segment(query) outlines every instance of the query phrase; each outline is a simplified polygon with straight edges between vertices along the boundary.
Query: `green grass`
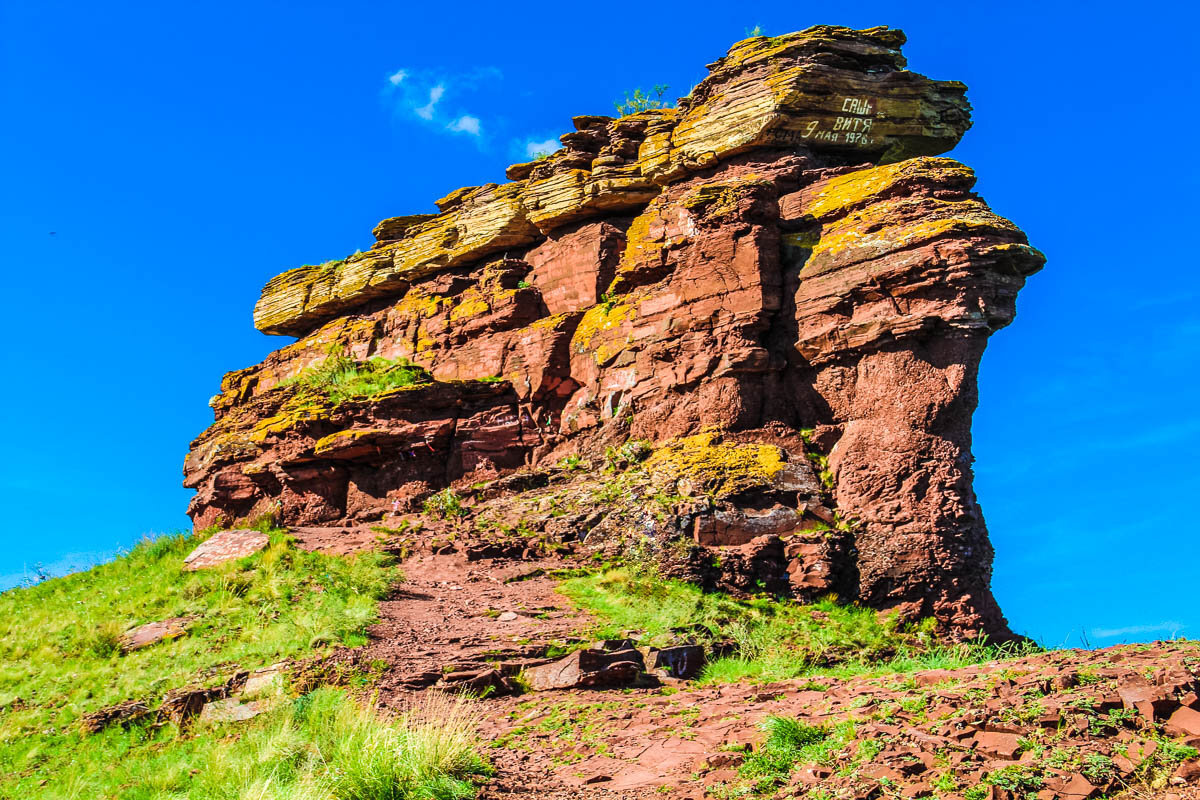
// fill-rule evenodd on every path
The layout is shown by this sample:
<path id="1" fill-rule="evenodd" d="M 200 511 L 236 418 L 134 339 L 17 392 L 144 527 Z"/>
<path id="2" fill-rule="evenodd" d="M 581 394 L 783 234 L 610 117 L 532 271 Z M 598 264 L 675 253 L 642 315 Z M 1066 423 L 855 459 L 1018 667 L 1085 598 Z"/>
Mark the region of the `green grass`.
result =
<path id="1" fill-rule="evenodd" d="M 768 794 L 789 781 L 792 770 L 799 764 L 834 765 L 839 755 L 857 736 L 855 723 L 849 720 L 830 725 L 812 726 L 787 716 L 772 715 L 763 719 L 759 726 L 766 735 L 765 739 L 745 760 L 738 770 L 742 782 L 725 786 L 722 793 L 731 797 Z M 872 761 L 882 748 L 875 740 L 859 741 L 852 763 L 852 769 Z"/>
<path id="2" fill-rule="evenodd" d="M 181 561 L 205 536 L 173 535 L 142 543 L 126 555 L 87 571 L 0 594 L 0 709 L 0 796 L 61 797 L 61 777 L 89 762 L 96 771 L 110 766 L 94 757 L 105 748 L 120 759 L 137 748 L 161 749 L 163 733 L 109 733 L 85 738 L 78 732 L 81 715 L 130 698 L 156 704 L 168 690 L 183 686 L 220 684 L 233 668 L 252 669 L 289 658 L 307 656 L 334 644 L 363 644 L 367 627 L 376 620 L 378 600 L 400 576 L 385 555 L 372 553 L 347 558 L 308 553 L 290 547 L 284 534 L 270 531 L 270 546 L 259 554 L 212 569 L 184 573 Z M 186 614 L 200 617 L 187 635 L 121 656 L 118 644 L 120 633 L 136 625 Z"/>
<path id="3" fill-rule="evenodd" d="M 198 727 L 185 736 L 172 726 L 157 730 L 147 726 L 112 728 L 88 739 L 72 761 L 63 763 L 48 786 L 3 796 L 65 800 L 120 798 L 124 800 L 406 800 L 447 800 L 474 796 L 472 779 L 489 772 L 475 741 L 476 712 L 470 702 L 433 694 L 428 703 L 395 720 L 384 720 L 370 704 L 362 705 L 342 689 L 320 688 L 249 722 Z"/>
<path id="4" fill-rule="evenodd" d="M 874 610 L 836 603 L 830 598 L 808 606 L 764 596 L 743 601 L 721 593 L 706 593 L 694 585 L 622 568 L 565 581 L 559 590 L 602 620 L 593 634 L 602 638 L 619 638 L 632 631 L 646 644 L 664 644 L 673 640 L 673 629 L 686 628 L 702 642 L 731 640 L 736 651 L 730 656 L 710 662 L 701 677 L 704 682 L 773 681 L 808 675 L 848 676 L 959 667 L 1028 652 L 1022 649 L 975 644 L 941 645 L 932 637 L 930 624 L 901 627 L 892 616 L 880 616 Z"/>
<path id="5" fill-rule="evenodd" d="M 321 364 L 305 370 L 298 376 L 284 383 L 298 385 L 325 395 L 335 404 L 350 400 L 369 398 L 393 389 L 431 382 L 431 377 L 427 371 L 403 359 L 391 361 L 379 357 L 360 362 L 342 355 L 328 356 Z"/>
<path id="6" fill-rule="evenodd" d="M 423 506 L 424 513 L 444 519 L 449 519 L 465 515 L 469 513 L 462 503 L 462 498 L 448 487 L 443 490 L 432 495 L 425 499 Z"/>
<path id="7" fill-rule="evenodd" d="M 819 763 L 824 759 L 823 747 L 829 736 L 828 729 L 805 725 L 794 718 L 783 716 L 768 716 L 759 724 L 767 735 L 763 744 L 744 762 L 739 771 L 743 777 L 763 779 L 771 783 L 784 782 L 795 765 L 802 760 L 811 763 Z"/>

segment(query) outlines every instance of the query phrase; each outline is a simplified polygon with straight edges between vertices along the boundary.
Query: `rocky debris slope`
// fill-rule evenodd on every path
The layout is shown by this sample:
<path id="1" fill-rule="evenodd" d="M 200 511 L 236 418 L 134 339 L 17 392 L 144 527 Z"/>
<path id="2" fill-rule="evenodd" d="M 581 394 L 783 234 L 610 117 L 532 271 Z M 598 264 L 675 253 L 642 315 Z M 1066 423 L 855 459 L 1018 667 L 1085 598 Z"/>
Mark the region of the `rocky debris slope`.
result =
<path id="1" fill-rule="evenodd" d="M 1200 650 L 1195 643 L 1159 643 L 1092 651 L 1060 651 L 966 668 L 844 680 L 822 677 L 765 685 L 672 686 L 634 691 L 613 703 L 613 693 L 587 690 L 498 700 L 487 731 L 500 745 L 495 757 L 501 774 L 483 797 L 734 797 L 747 796 L 853 798 L 1094 798 L 1112 796 L 1196 797 L 1200 766 L 1196 748 L 1200 743 Z M 798 748 L 773 750 L 764 729 L 771 717 L 795 720 L 803 742 Z"/>
<path id="2" fill-rule="evenodd" d="M 436 201 L 437 212 L 386 219 L 375 228 L 375 245 L 339 261 L 291 269 L 267 283 L 254 313 L 261 331 L 299 337 L 255 366 L 227 374 L 212 404 L 217 421 L 194 442 L 185 464 L 185 485 L 198 490 L 188 512 L 199 528 L 273 513 L 288 526 L 355 526 L 412 510 L 445 486 L 459 491 L 526 468 L 541 469 L 569 456 L 598 460 L 605 450 L 643 439 L 662 449 L 710 431 L 773 449 L 775 485 L 727 493 L 709 520 L 676 534 L 700 540 L 731 539 L 725 531 L 755 527 L 789 542 L 822 513 L 849 543 L 793 542 L 792 550 L 825 551 L 845 598 L 936 618 L 961 634 L 1008 632 L 990 591 L 991 549 L 971 486 L 970 421 L 976 402 L 975 374 L 989 334 L 1012 321 L 1017 291 L 1044 260 L 1019 230 L 973 195 L 971 169 L 938 155 L 953 147 L 971 123 L 962 83 L 931 80 L 905 69 L 900 31 L 822 26 L 780 37 L 755 37 L 736 44 L 677 108 L 653 109 L 622 117 L 582 116 L 552 156 L 507 169 L 508 183 L 460 189 Z M 667 493 L 714 503 L 711 492 L 687 484 Z M 817 491 L 795 469 L 811 462 L 823 476 Z"/>

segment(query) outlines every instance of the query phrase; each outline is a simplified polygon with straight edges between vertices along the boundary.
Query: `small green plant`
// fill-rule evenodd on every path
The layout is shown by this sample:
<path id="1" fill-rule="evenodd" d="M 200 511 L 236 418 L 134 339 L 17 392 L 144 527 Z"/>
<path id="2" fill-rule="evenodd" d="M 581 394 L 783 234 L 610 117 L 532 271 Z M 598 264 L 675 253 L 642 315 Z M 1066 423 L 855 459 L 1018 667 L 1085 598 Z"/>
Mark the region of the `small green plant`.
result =
<path id="1" fill-rule="evenodd" d="M 830 734 L 826 728 L 809 726 L 792 717 L 774 715 L 766 717 L 759 725 L 767 735 L 763 745 L 745 761 L 739 770 L 742 777 L 756 779 L 757 788 L 762 791 L 785 782 L 796 763 L 806 758 L 816 746 L 824 742 Z"/>
<path id="2" fill-rule="evenodd" d="M 1103 786 L 1112 781 L 1117 775 L 1115 766 L 1111 758 L 1098 753 L 1089 753 L 1085 757 L 1080 769 L 1080 773 L 1093 784 Z"/>
<path id="3" fill-rule="evenodd" d="M 579 454 L 573 453 L 559 461 L 560 468 L 569 472 L 586 469 L 587 464 Z"/>
<path id="4" fill-rule="evenodd" d="M 96 626 L 90 634 L 84 637 L 82 647 L 98 658 L 106 659 L 121 652 L 121 626 L 108 620 Z"/>
<path id="5" fill-rule="evenodd" d="M 1094 736 L 1105 735 L 1108 730 L 1118 731 L 1124 727 L 1133 725 L 1137 714 L 1135 709 L 1123 709 L 1114 709 L 1107 714 L 1089 718 L 1089 733 Z"/>
<path id="6" fill-rule="evenodd" d="M 614 104 L 619 115 L 623 117 L 647 110 L 671 107 L 669 103 L 662 100 L 663 95 L 670 87 L 666 85 L 655 85 L 652 90 L 652 94 L 643 92 L 641 88 L 635 88 L 632 94 L 625 92 L 625 102 L 615 102 Z"/>
<path id="7" fill-rule="evenodd" d="M 426 514 L 444 519 L 450 519 L 456 517 L 464 516 L 468 513 L 467 509 L 463 506 L 461 497 L 448 487 L 430 496 L 423 502 L 423 509 Z"/>
<path id="8" fill-rule="evenodd" d="M 746 38 L 758 37 L 764 35 L 762 26 L 757 24 L 752 28 L 745 29 L 745 34 Z"/>
<path id="9" fill-rule="evenodd" d="M 931 786 L 937 793 L 947 794 L 956 792 L 960 786 L 951 771 L 946 771 L 941 773 L 932 781 Z"/>
<path id="10" fill-rule="evenodd" d="M 519 289 L 527 289 L 531 287 L 531 284 L 526 280 L 520 280 L 517 285 Z"/>
<path id="11" fill-rule="evenodd" d="M 1177 765 L 1182 762 L 1200 757 L 1200 752 L 1197 748 L 1182 744 L 1160 736 L 1155 738 L 1156 747 L 1153 753 L 1144 759 L 1137 769 L 1136 776 L 1140 782 L 1156 790 L 1164 788 Z"/>
<path id="12" fill-rule="evenodd" d="M 1003 790 L 1017 794 L 1023 794 L 1037 791 L 1042 788 L 1043 779 L 1034 767 L 1026 764 L 1013 764 L 991 772 L 985 779 L 986 782 Z"/>

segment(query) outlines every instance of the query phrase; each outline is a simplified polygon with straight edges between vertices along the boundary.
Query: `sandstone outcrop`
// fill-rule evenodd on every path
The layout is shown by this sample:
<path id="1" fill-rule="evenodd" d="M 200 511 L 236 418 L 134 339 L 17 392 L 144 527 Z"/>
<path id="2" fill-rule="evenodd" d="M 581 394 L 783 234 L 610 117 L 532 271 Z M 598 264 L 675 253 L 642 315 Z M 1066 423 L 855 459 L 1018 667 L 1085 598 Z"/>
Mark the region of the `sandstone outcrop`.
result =
<path id="1" fill-rule="evenodd" d="M 641 463 L 661 496 L 674 498 L 669 522 L 636 523 L 608 508 L 580 509 L 571 526 L 546 520 L 544 529 L 590 544 L 631 533 L 686 539 L 699 548 L 730 548 L 726 574 L 716 576 L 695 557 L 679 569 L 718 586 L 756 585 L 753 570 L 768 570 L 773 585 L 809 596 L 824 590 L 914 615 L 933 615 L 958 633 L 1008 634 L 990 590 L 991 550 L 971 485 L 970 424 L 976 401 L 976 373 L 988 336 L 1014 319 L 1016 293 L 1045 260 L 1020 231 L 973 194 L 974 172 L 941 154 L 953 147 L 971 124 L 964 86 L 905 71 L 899 30 L 820 27 L 780 37 L 755 37 L 735 45 L 680 105 L 621 117 L 577 116 L 560 150 L 541 160 L 508 168 L 509 183 L 461 189 L 436 202 L 438 213 L 395 217 L 376 226 L 376 245 L 343 261 L 293 269 L 268 282 L 254 311 L 260 331 L 300 337 L 255 366 L 227 374 L 212 402 L 217 421 L 195 441 L 185 465 L 185 485 L 198 490 L 189 512 L 197 525 L 232 524 L 270 511 L 288 525 L 353 525 L 411 511 L 446 486 L 466 495 L 515 471 L 543 469 L 569 456 L 595 461 L 643 439 L 655 453 Z M 337 357 L 340 376 L 373 375 L 358 391 L 314 389 L 310 379 Z M 422 373 L 404 385 L 376 385 L 408 364 Z"/>

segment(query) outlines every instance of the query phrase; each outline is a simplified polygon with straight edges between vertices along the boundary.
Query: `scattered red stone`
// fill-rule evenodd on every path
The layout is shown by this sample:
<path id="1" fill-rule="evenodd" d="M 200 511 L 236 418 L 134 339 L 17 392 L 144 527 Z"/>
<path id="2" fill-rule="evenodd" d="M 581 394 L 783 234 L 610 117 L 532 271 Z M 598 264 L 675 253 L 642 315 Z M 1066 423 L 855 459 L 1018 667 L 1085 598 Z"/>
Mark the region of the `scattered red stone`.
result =
<path id="1" fill-rule="evenodd" d="M 1184 721 L 1197 709 L 1178 704 L 1200 685 L 1200 643 L 1172 642 L 1092 651 L 1059 651 L 938 673 L 935 684 L 903 675 L 830 681 L 825 691 L 810 690 L 811 680 L 791 681 L 764 686 L 724 685 L 666 693 L 651 689 L 635 689 L 616 704 L 612 692 L 583 690 L 496 701 L 485 733 L 510 744 L 494 754 L 501 773 L 481 797 L 566 797 L 577 775 L 605 775 L 604 787 L 622 786 L 629 794 L 599 793 L 595 797 L 678 797 L 720 794 L 719 785 L 745 783 L 736 767 L 764 738 L 757 724 L 768 715 L 794 716 L 806 724 L 832 726 L 850 719 L 856 723 L 855 733 L 826 765 L 797 765 L 779 796 L 802 796 L 819 790 L 837 798 L 877 798 L 884 783 L 907 798 L 930 796 L 935 779 L 948 772 L 963 790 L 980 785 L 996 800 L 1020 797 L 1005 790 L 1012 778 L 989 783 L 989 775 L 1033 775 L 1029 790 L 1043 800 L 1111 796 L 1128 786 L 1141 792 L 1130 798 L 1167 796 L 1143 783 L 1162 750 L 1158 738 L 1170 732 L 1152 727 L 1148 718 L 1112 718 L 1109 698 L 1117 685 L 1148 673 Z M 1158 776 L 1188 799 L 1200 792 L 1200 760 L 1189 760 Z M 1081 669 L 1103 677 L 1071 689 L 1053 689 L 1056 678 Z M 538 734 L 541 720 L 561 720 L 565 710 L 574 714 L 578 724 L 555 734 Z M 1032 713 L 1037 706 L 1060 716 L 1067 726 L 1045 725 Z M 878 755 L 866 761 L 855 760 L 861 744 L 877 742 Z M 1055 749 L 1069 755 L 1065 762 L 1046 760 Z"/>

